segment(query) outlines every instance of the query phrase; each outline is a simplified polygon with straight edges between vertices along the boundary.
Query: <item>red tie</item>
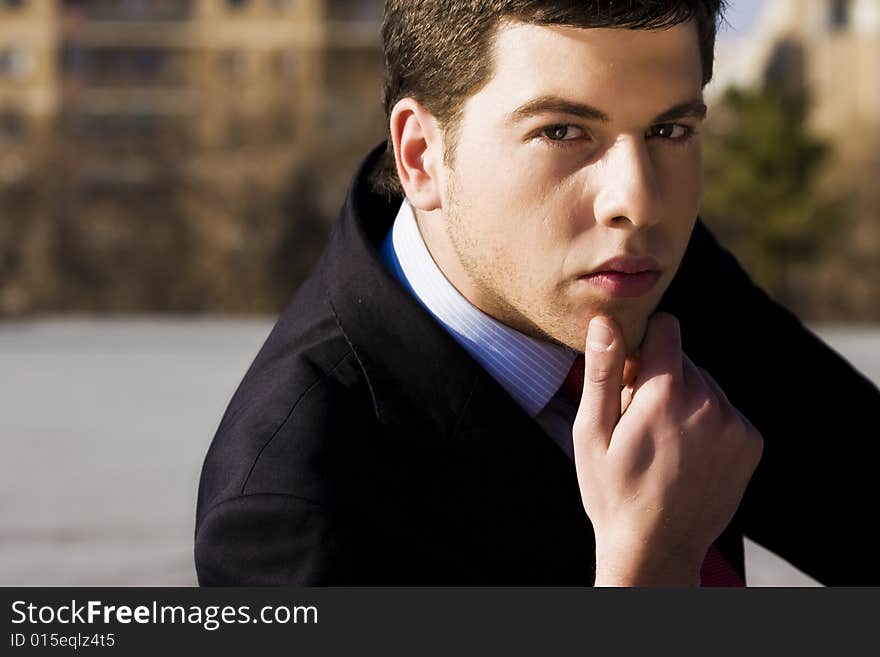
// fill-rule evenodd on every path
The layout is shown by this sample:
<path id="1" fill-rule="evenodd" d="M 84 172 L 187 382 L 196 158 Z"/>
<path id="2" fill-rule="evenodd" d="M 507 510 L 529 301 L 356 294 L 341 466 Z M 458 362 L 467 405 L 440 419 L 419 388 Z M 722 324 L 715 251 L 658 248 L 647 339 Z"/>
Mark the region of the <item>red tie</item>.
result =
<path id="1" fill-rule="evenodd" d="M 576 358 L 563 384 L 563 388 L 569 393 L 576 403 L 580 402 L 583 390 L 585 373 L 585 358 L 583 354 L 579 354 Z"/>
<path id="2" fill-rule="evenodd" d="M 709 549 L 705 559 L 701 567 L 701 587 L 744 587 L 745 584 L 736 571 L 716 547 L 713 544 Z"/>
<path id="3" fill-rule="evenodd" d="M 701 587 L 745 587 L 744 583 L 736 571 L 716 547 L 711 545 L 701 567 Z M 573 364 L 562 386 L 569 395 L 578 403 L 583 391 L 585 371 L 585 360 L 584 355 L 578 355 Z"/>

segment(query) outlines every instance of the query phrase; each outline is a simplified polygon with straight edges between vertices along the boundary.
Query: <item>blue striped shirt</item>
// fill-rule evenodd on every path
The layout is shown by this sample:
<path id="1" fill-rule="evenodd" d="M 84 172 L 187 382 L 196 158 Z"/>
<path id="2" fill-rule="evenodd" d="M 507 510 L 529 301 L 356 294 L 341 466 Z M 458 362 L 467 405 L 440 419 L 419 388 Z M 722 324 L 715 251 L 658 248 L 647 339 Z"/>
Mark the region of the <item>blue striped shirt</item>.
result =
<path id="1" fill-rule="evenodd" d="M 576 409 L 566 396 L 557 394 L 578 354 L 567 347 L 533 338 L 504 324 L 480 310 L 461 294 L 445 276 L 433 259 L 421 235 L 413 209 L 405 199 L 380 251 L 382 260 L 402 283 L 451 336 L 464 348 L 557 443 L 571 457 L 571 427 Z"/>

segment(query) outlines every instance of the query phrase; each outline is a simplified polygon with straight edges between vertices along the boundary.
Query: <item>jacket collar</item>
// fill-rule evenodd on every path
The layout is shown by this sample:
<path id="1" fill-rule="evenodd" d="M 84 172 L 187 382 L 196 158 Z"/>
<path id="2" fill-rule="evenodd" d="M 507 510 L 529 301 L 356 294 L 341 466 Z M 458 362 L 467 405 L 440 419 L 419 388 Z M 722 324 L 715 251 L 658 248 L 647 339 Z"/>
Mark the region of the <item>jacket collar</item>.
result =
<path id="1" fill-rule="evenodd" d="M 516 401 L 533 418 L 538 416 L 560 389 L 576 358 L 576 352 L 565 346 L 528 336 L 485 313 L 474 305 L 456 289 L 436 263 L 423 240 L 412 206 L 405 200 L 382 247 L 382 259 L 421 304 L 444 328 Z"/>
<path id="2" fill-rule="evenodd" d="M 382 197 L 372 189 L 368 174 L 377 164 L 385 149 L 384 143 L 369 154 L 355 176 L 329 245 L 324 276 L 329 302 L 340 326 L 364 371 L 379 418 L 386 426 L 409 424 L 417 418 L 405 412 L 407 408 L 418 409 L 418 420 L 428 429 L 437 430 L 446 438 L 452 438 L 476 388 L 487 384 L 488 374 L 438 324 L 382 263 L 378 250 L 399 210 L 402 197 Z M 518 409 L 510 399 L 512 413 Z"/>

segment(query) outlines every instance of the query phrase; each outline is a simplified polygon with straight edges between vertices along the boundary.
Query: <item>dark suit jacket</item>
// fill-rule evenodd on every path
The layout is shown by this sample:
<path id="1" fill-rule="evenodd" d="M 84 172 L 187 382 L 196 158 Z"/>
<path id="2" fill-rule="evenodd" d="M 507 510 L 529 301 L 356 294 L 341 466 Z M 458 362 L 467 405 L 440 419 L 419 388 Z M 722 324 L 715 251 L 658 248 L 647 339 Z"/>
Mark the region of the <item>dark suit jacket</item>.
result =
<path id="1" fill-rule="evenodd" d="M 209 585 L 591 585 L 594 577 L 594 534 L 582 505 L 573 463 L 493 379 L 432 319 L 381 263 L 376 251 L 398 211 L 400 201 L 374 195 L 366 177 L 380 150 L 372 152 L 356 176 L 327 249 L 307 281 L 283 313 L 229 405 L 205 460 L 199 489 L 195 550 L 199 582 Z M 680 319 L 685 352 L 714 376 L 731 400 L 764 435 L 765 452 L 737 514 L 716 545 L 743 575 L 743 534 L 751 537 L 826 585 L 880 584 L 871 517 L 876 518 L 880 391 L 753 284 L 731 255 L 698 222 L 681 268 L 660 306 Z"/>

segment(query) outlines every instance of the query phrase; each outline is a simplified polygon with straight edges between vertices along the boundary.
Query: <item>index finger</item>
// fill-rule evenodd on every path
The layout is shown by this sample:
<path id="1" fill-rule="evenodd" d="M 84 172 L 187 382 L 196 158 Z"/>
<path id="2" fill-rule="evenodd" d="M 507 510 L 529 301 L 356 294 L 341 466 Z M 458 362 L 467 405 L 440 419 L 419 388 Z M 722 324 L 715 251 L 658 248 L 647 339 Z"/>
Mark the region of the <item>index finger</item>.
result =
<path id="1" fill-rule="evenodd" d="M 649 319 L 647 331 L 640 352 L 639 371 L 634 384 L 636 389 L 654 377 L 665 375 L 671 375 L 674 380 L 681 381 L 683 376 L 683 365 L 680 326 L 676 317 L 667 313 L 657 313 Z"/>

